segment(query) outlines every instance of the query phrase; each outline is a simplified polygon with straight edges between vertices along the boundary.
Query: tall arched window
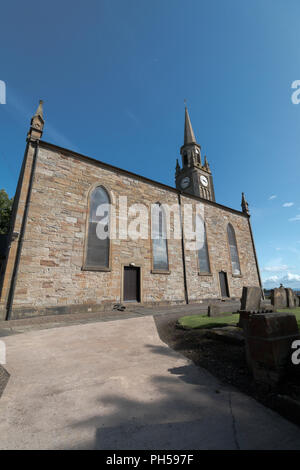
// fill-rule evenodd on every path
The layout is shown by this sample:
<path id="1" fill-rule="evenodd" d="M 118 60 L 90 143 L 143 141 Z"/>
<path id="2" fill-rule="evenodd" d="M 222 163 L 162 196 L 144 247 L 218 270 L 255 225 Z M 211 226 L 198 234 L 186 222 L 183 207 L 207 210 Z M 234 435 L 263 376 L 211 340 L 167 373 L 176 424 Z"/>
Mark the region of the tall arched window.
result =
<path id="1" fill-rule="evenodd" d="M 199 269 L 200 273 L 210 273 L 210 266 L 208 250 L 207 238 L 206 229 L 206 225 L 204 221 L 201 216 L 197 215 L 196 218 L 196 223 L 197 243 L 198 257 Z"/>
<path id="2" fill-rule="evenodd" d="M 89 210 L 88 231 L 86 247 L 85 269 L 100 270 L 109 268 L 110 234 L 110 200 L 107 191 L 102 186 L 98 186 L 92 191 L 90 195 Z"/>
<path id="3" fill-rule="evenodd" d="M 166 220 L 165 213 L 161 205 L 158 203 L 152 206 L 151 223 L 152 231 L 151 235 L 152 239 L 152 246 L 153 268 L 154 271 L 169 271 L 168 253 L 168 249 L 166 231 Z"/>
<path id="4" fill-rule="evenodd" d="M 240 275 L 241 273 L 239 257 L 238 252 L 236 239 L 235 232 L 233 226 L 229 223 L 227 227 L 228 242 L 229 244 L 230 253 L 232 268 L 232 274 L 235 275 Z"/>

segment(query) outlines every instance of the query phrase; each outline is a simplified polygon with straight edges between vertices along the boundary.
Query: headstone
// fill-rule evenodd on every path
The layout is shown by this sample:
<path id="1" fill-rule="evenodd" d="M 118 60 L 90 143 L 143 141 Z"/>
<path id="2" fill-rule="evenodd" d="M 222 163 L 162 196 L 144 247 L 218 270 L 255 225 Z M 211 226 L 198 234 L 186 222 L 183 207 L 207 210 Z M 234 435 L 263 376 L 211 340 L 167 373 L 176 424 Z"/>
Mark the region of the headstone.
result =
<path id="1" fill-rule="evenodd" d="M 261 287 L 243 287 L 242 297 L 241 302 L 241 310 L 246 311 L 259 311 L 260 309 L 262 297 Z"/>
<path id="2" fill-rule="evenodd" d="M 271 295 L 271 302 L 275 309 L 286 308 L 288 307 L 287 300 L 287 294 L 285 288 L 281 287 L 280 288 L 276 288 L 272 290 Z"/>
<path id="3" fill-rule="evenodd" d="M 208 307 L 208 315 L 209 317 L 228 316 L 232 314 L 232 312 L 224 312 L 222 309 L 222 305 L 214 304 L 210 304 Z"/>
<path id="4" fill-rule="evenodd" d="M 295 315 L 287 313 L 268 313 L 266 314 L 260 314 L 250 315 L 247 321 L 244 321 L 243 326 L 245 338 L 247 362 L 253 374 L 255 382 L 270 387 L 276 386 L 284 376 L 290 364 L 292 351 L 291 345 L 294 340 L 300 339 L 299 331 Z"/>
<path id="5" fill-rule="evenodd" d="M 287 303 L 287 307 L 289 308 L 293 308 L 295 307 L 294 294 L 293 290 L 290 288 L 286 288 Z"/>
<path id="6" fill-rule="evenodd" d="M 244 323 L 248 321 L 249 317 L 251 314 L 251 312 L 243 311 L 242 310 L 239 312 L 240 314 L 238 326 L 239 328 L 243 328 L 244 330 Z"/>

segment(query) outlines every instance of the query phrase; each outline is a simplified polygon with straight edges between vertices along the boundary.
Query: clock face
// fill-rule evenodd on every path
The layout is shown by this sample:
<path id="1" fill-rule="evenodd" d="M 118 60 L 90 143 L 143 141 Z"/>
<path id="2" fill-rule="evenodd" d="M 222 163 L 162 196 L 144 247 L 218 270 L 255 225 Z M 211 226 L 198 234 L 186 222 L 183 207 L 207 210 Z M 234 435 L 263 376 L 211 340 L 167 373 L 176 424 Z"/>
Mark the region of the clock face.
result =
<path id="1" fill-rule="evenodd" d="M 190 179 L 189 177 L 185 177 L 181 180 L 180 185 L 182 189 L 184 189 L 188 187 L 190 183 Z"/>
<path id="2" fill-rule="evenodd" d="M 208 185 L 208 179 L 203 175 L 201 175 L 200 178 L 200 180 L 203 186 L 207 187 Z"/>

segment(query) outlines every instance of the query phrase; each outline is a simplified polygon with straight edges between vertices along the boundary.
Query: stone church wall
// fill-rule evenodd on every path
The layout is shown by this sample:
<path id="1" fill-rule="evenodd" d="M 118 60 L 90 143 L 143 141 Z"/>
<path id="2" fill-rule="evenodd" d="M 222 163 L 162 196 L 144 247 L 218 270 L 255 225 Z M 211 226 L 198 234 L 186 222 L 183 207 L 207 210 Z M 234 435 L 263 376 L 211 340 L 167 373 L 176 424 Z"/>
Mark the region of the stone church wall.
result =
<path id="1" fill-rule="evenodd" d="M 99 184 L 106 188 L 114 202 L 120 196 L 128 196 L 128 205 L 144 203 L 148 206 L 157 202 L 175 205 L 179 202 L 177 192 L 111 168 L 80 157 L 41 142 L 38 157 L 14 298 L 12 313 L 13 318 L 36 314 L 88 311 L 111 308 L 112 304 L 122 301 L 122 278 L 123 266 L 132 263 L 141 267 L 141 301 L 146 304 L 165 303 L 185 303 L 181 240 L 168 239 L 169 274 L 152 274 L 152 252 L 150 235 L 146 240 L 111 240 L 111 271 L 83 271 L 84 248 L 88 210 L 88 198 L 91 187 Z M 203 209 L 207 232 L 212 275 L 198 275 L 197 251 L 185 250 L 188 293 L 189 301 L 194 302 L 204 298 L 221 298 L 218 273 L 221 269 L 227 272 L 231 297 L 240 297 L 244 285 L 259 285 L 257 271 L 247 217 L 236 212 L 224 209 L 216 204 L 203 202 Z M 242 274 L 239 278 L 232 276 L 226 228 L 229 221 L 235 229 Z M 196 204 L 197 199 L 182 196 L 182 202 Z"/>

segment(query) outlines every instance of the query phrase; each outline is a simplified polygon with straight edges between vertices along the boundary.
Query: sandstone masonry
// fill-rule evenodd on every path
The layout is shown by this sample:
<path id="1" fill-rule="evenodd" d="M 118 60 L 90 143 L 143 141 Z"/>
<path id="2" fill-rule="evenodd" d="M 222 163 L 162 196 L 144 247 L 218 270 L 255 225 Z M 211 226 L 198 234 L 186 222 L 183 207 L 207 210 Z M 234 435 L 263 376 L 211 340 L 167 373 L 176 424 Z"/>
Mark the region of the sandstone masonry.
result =
<path id="1" fill-rule="evenodd" d="M 116 303 L 122 303 L 124 299 L 124 267 L 134 265 L 140 268 L 140 303 L 145 304 L 169 304 L 191 302 L 198 302 L 204 299 L 218 299 L 222 297 L 219 275 L 220 271 L 226 272 L 230 297 L 241 298 L 243 286 L 261 286 L 248 212 L 236 211 L 200 197 L 189 195 L 177 190 L 95 160 L 58 147 L 40 140 L 43 127 L 42 108 L 33 118 L 16 197 L 7 260 L 1 281 L 0 319 L 13 318 L 52 313 L 88 311 L 110 308 Z M 97 185 L 105 187 L 112 201 L 117 206 L 120 196 L 127 197 L 128 206 L 143 203 L 148 209 L 150 219 L 151 204 L 159 203 L 177 207 L 175 216 L 180 218 L 179 197 L 181 204 L 201 205 L 206 227 L 210 269 L 210 274 L 200 274 L 197 251 L 188 249 L 187 241 L 176 240 L 171 237 L 168 241 L 169 270 L 165 273 L 153 273 L 152 244 L 150 233 L 147 239 L 125 240 L 118 238 L 110 241 L 110 268 L 105 271 L 84 270 L 84 262 L 90 193 Z M 233 274 L 226 228 L 229 223 L 234 227 L 241 271 L 239 275 Z M 171 219 L 171 233 L 174 228 Z M 117 224 L 121 221 L 117 214 Z"/>

